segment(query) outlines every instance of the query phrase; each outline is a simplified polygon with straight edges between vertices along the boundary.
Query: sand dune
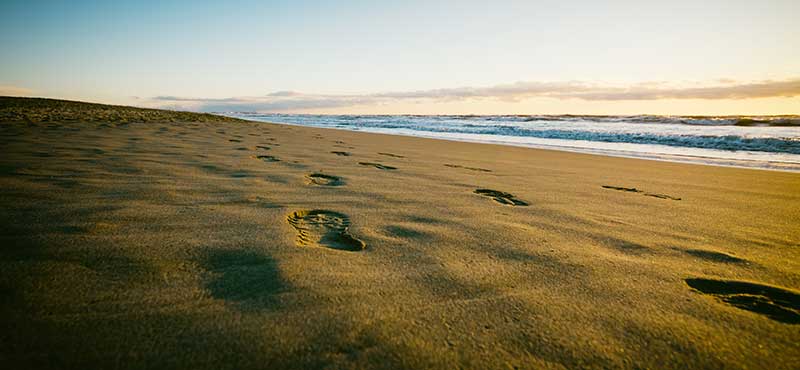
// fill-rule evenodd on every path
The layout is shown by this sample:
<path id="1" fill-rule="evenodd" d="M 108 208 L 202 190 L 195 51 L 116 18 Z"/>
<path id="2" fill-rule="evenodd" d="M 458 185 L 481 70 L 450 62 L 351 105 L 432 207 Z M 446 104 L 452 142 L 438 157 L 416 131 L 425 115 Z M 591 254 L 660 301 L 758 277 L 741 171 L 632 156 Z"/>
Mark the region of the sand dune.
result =
<path id="1" fill-rule="evenodd" d="M 787 369 L 800 367 L 800 174 L 690 165 L 508 147 L 236 121 L 218 122 L 101 124 L 77 121 L 33 124 L 0 123 L 1 236 L 0 261 L 0 363 L 3 368 L 455 368 L 744 368 Z"/>

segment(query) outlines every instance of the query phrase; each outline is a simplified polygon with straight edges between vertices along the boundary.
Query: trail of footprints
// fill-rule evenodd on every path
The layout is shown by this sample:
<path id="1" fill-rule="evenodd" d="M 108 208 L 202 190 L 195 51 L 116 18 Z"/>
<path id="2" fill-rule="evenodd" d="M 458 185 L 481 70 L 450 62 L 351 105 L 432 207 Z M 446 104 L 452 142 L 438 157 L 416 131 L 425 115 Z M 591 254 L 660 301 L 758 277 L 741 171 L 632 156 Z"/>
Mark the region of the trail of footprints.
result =
<path id="1" fill-rule="evenodd" d="M 779 323 L 791 325 L 800 325 L 800 293 L 789 289 L 755 282 L 698 277 L 690 277 L 683 280 L 691 292 L 708 297 L 716 303 L 764 317 Z M 329 210 L 315 209 L 295 211 L 286 216 L 286 220 L 297 232 L 295 245 L 305 247 L 319 247 L 342 251 L 363 251 L 366 243 L 349 233 L 350 219 L 345 214 Z M 688 249 L 681 252 L 714 263 L 739 264 L 749 264 L 747 260 L 720 252 L 694 249 Z M 484 188 L 474 190 L 475 194 L 489 198 L 500 204 L 510 206 L 526 206 L 530 204 L 507 192 Z M 305 175 L 310 185 L 331 187 L 344 185 L 343 179 L 337 176 L 319 173 Z M 605 189 L 676 201 L 682 199 L 671 195 L 651 193 L 632 187 L 601 185 Z M 487 169 L 451 164 L 443 164 L 447 167 L 482 172 L 491 172 Z M 378 163 L 359 161 L 359 165 L 370 166 L 380 169 L 397 169 Z M 274 162 L 281 161 L 276 156 L 259 155 L 254 157 L 266 162 Z M 257 149 L 268 150 L 280 144 L 270 142 L 270 146 L 258 144 Z M 404 158 L 404 156 L 380 152 L 379 155 L 397 158 Z M 230 143 L 242 143 L 239 138 L 229 139 Z M 224 135 L 224 131 L 217 132 Z"/>
<path id="2" fill-rule="evenodd" d="M 350 223 L 348 215 L 333 211 L 315 209 L 317 210 L 302 210 L 296 211 L 287 216 L 287 221 L 297 232 L 296 245 L 304 247 L 309 246 L 314 246 L 347 251 L 362 251 L 365 247 L 365 243 L 351 235 L 348 230 Z M 518 199 L 512 194 L 489 189 L 477 189 L 474 193 L 490 197 L 498 203 L 515 206 L 528 206 L 527 202 Z M 344 185 L 342 178 L 337 176 L 320 173 L 311 173 L 306 176 L 309 185 L 331 187 Z M 372 167 L 382 170 L 396 170 L 396 167 L 374 162 L 358 162 L 359 165 Z M 258 155 L 254 157 L 265 162 L 277 162 L 281 159 L 271 155 Z M 445 166 L 484 172 L 491 172 L 486 169 L 456 165 L 445 164 Z M 270 138 L 270 146 L 258 144 L 257 149 L 270 150 L 272 146 L 280 145 L 274 142 L 274 138 Z M 396 158 L 405 158 L 405 156 L 384 152 L 377 152 L 381 155 Z M 339 156 L 352 156 L 351 152 L 337 151 L 330 152 Z M 237 139 L 231 139 L 230 142 L 242 142 Z M 336 144 L 345 144 L 337 140 Z"/>
<path id="3" fill-rule="evenodd" d="M 782 288 L 750 282 L 699 278 L 686 278 L 685 283 L 695 292 L 713 297 L 717 300 L 736 308 L 752 312 L 782 323 L 791 324 L 800 324 L 800 294 Z M 302 247 L 320 247 L 343 251 L 361 251 L 365 249 L 365 243 L 349 233 L 350 219 L 345 214 L 329 210 L 313 209 L 315 210 L 298 210 L 288 215 L 286 221 L 297 231 L 296 245 Z M 510 193 L 486 188 L 478 188 L 474 193 L 491 199 L 499 204 L 511 206 L 526 206 L 530 204 Z M 311 173 L 306 176 L 309 185 L 331 187 L 345 185 L 341 177 L 320 173 Z M 720 263 L 743 263 L 747 261 L 719 253 L 691 250 L 686 253 Z M 680 200 L 682 199 L 669 195 L 646 192 L 635 188 L 607 185 L 601 185 L 605 189 L 640 194 L 661 199 Z M 396 170 L 396 167 L 373 162 L 358 162 L 359 165 L 372 167 L 383 170 Z M 488 169 L 452 164 L 443 164 L 447 167 L 482 172 L 492 172 Z M 259 155 L 254 157 L 266 162 L 277 162 L 281 160 L 276 157 L 269 155 Z M 379 152 L 380 155 L 396 158 L 406 158 L 401 155 Z M 351 152 L 334 151 L 330 152 L 340 156 L 352 156 Z M 270 150 L 271 146 L 259 145 L 257 149 Z M 237 139 L 231 139 L 230 142 L 242 142 Z M 269 144 L 275 146 L 280 145 L 273 142 Z"/>
<path id="4" fill-rule="evenodd" d="M 296 245 L 304 247 L 321 247 L 345 251 L 362 251 L 365 247 L 365 243 L 351 235 L 348 230 L 350 223 L 349 216 L 338 212 L 327 210 L 298 210 L 287 216 L 287 221 L 297 232 Z M 320 173 L 310 173 L 306 177 L 310 185 L 332 187 L 344 185 L 343 179 L 337 176 Z M 267 162 L 277 162 L 281 161 L 278 157 L 271 155 L 255 155 L 254 158 Z M 274 142 L 275 138 L 268 138 L 270 145 L 257 145 L 256 148 L 262 150 L 270 150 L 275 146 L 281 145 Z M 351 156 L 350 152 L 335 151 L 331 152 L 340 156 Z M 388 169 L 396 169 L 393 167 L 375 164 L 377 168 Z M 241 139 L 228 139 L 233 143 L 242 143 Z M 319 135 L 314 138 L 321 138 Z M 225 134 L 224 131 L 218 133 Z"/>

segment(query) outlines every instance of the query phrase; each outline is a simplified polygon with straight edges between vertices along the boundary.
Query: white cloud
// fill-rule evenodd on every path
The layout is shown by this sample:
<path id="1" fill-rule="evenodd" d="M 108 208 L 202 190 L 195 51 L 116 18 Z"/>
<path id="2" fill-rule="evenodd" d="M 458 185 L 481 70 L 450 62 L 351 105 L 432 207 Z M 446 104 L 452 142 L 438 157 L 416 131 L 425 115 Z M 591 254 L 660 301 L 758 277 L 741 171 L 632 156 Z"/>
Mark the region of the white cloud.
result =
<path id="1" fill-rule="evenodd" d="M 365 94 L 308 94 L 290 91 L 280 91 L 256 97 L 204 98 L 193 98 L 170 96 L 160 96 L 152 98 L 156 105 L 168 106 L 204 111 L 236 111 L 271 112 L 388 104 L 399 102 L 442 102 L 472 99 L 493 99 L 513 102 L 531 98 L 577 99 L 591 101 L 686 99 L 718 100 L 723 99 L 743 99 L 800 96 L 800 79 L 777 81 L 768 80 L 742 83 L 727 79 L 721 79 L 709 84 L 693 84 L 689 86 L 675 86 L 661 82 L 650 82 L 626 85 L 603 84 L 577 81 L 557 82 L 520 82 L 484 87 L 467 87 Z"/>

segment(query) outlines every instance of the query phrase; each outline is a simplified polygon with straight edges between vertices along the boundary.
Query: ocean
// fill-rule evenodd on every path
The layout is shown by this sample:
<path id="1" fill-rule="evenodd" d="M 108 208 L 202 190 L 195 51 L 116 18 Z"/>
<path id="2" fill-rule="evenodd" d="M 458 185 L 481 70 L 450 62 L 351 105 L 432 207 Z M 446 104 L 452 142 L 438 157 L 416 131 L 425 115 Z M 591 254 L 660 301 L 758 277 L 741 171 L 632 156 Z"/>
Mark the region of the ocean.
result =
<path id="1" fill-rule="evenodd" d="M 800 171 L 800 116 L 618 116 L 544 115 L 342 115 L 268 114 L 241 112 L 227 112 L 219 114 L 253 120 L 306 126 L 443 139 L 530 147 L 649 159 L 790 171 Z"/>

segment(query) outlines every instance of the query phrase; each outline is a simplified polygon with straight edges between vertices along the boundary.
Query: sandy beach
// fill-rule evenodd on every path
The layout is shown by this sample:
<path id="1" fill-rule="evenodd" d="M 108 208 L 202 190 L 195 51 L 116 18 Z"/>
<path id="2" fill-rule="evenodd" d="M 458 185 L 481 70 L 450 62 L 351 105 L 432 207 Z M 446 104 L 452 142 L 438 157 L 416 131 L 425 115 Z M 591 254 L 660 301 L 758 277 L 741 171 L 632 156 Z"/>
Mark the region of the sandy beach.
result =
<path id="1" fill-rule="evenodd" d="M 800 358 L 800 174 L 695 165 L 251 122 L 98 123 L 78 121 L 0 124 L 0 223 L 0 364 L 2 368 L 209 369 L 282 368 L 707 368 L 798 369 Z"/>

